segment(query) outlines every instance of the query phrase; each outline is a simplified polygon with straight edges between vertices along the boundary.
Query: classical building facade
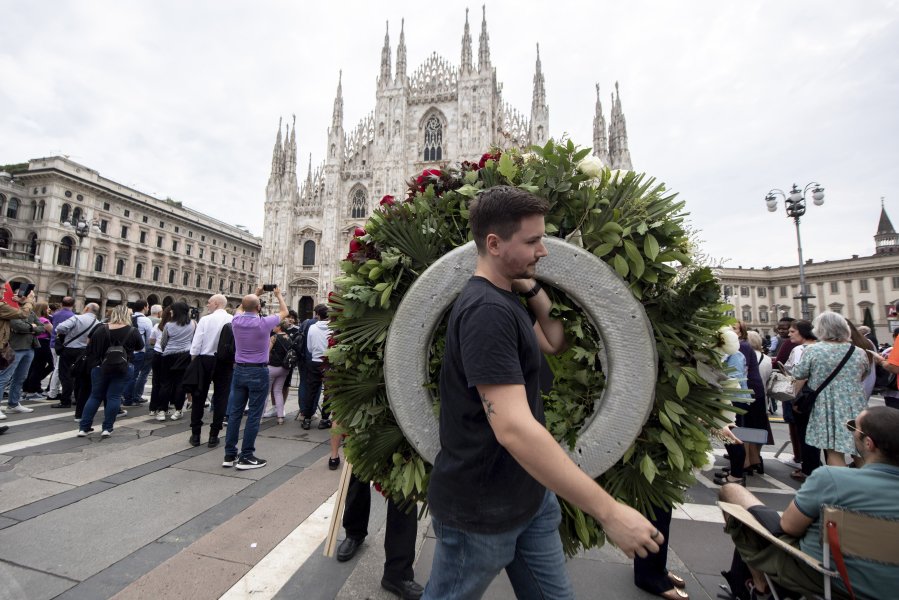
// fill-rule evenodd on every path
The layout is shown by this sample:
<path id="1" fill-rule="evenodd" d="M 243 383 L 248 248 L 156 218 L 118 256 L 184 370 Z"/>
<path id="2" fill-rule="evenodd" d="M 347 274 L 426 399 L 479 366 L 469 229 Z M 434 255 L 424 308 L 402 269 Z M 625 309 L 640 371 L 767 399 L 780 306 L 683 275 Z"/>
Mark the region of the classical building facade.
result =
<path id="1" fill-rule="evenodd" d="M 807 260 L 805 266 L 806 292 L 815 297 L 808 299 L 812 318 L 821 311 L 828 310 L 840 313 L 857 325 L 863 324 L 866 310 L 871 313 L 878 341 L 891 341 L 891 331 L 898 326 L 897 309 L 899 305 L 899 238 L 884 208 L 882 209 L 875 238 L 875 253 L 867 256 L 854 255 L 848 259 L 818 262 Z M 801 317 L 799 294 L 799 265 L 775 268 L 723 268 L 718 271 L 724 300 L 734 306 L 734 315 L 762 333 L 773 333 L 777 320 L 783 316 Z"/>
<path id="2" fill-rule="evenodd" d="M 374 110 L 351 129 L 344 129 L 342 86 L 339 79 L 323 163 L 313 169 L 311 155 L 304 180 L 297 180 L 296 126 L 288 126 L 284 137 L 279 125 L 272 158 L 271 174 L 266 190 L 263 250 L 258 272 L 263 279 L 280 284 L 287 294 L 287 301 L 302 314 L 310 312 L 313 304 L 325 298 L 339 272 L 339 262 L 346 254 L 354 228 L 364 223 L 384 194 L 404 196 L 408 179 L 415 173 L 464 160 L 476 160 L 491 147 L 507 148 L 546 143 L 550 136 L 549 112 L 538 45 L 529 117 L 506 103 L 490 55 L 486 16 L 482 18 L 477 55 L 473 51 L 473 42 L 466 11 L 459 66 L 433 53 L 411 75 L 407 74 L 407 52 L 401 27 L 394 65 L 389 33 L 385 36 L 375 94 Z M 612 97 L 608 128 L 596 86 L 593 152 L 613 169 L 631 169 L 626 124 L 617 87 Z"/>
<path id="3" fill-rule="evenodd" d="M 163 304 L 181 300 L 201 309 L 210 294 L 223 292 L 234 306 L 255 283 L 261 246 L 258 238 L 242 230 L 185 207 L 178 202 L 156 198 L 101 176 L 97 171 L 57 155 L 7 167 L 0 175 L 0 274 L 4 279 L 35 283 L 40 300 L 57 301 L 73 292 L 77 280 L 77 305 L 92 301 L 105 308 L 139 300 Z M 77 235 L 73 223 L 81 220 L 93 225 L 83 238 Z"/>

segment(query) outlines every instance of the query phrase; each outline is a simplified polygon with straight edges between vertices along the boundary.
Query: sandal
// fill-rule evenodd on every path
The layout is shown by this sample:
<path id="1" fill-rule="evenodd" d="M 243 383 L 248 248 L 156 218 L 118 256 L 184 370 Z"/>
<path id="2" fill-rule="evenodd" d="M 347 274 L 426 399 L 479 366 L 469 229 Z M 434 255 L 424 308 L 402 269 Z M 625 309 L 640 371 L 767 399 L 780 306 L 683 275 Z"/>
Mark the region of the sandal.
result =
<path id="1" fill-rule="evenodd" d="M 790 473 L 790 477 L 798 481 L 803 482 L 807 479 L 807 475 L 805 474 L 800 470 L 796 470 Z"/>
<path id="2" fill-rule="evenodd" d="M 658 596 L 667 600 L 689 600 L 690 597 L 688 593 L 681 589 L 677 587 L 673 587 L 665 592 L 657 594 Z"/>
<path id="3" fill-rule="evenodd" d="M 683 578 L 676 574 L 669 571 L 667 574 L 668 579 L 675 588 L 684 589 L 686 586 L 686 582 Z"/>
<path id="4" fill-rule="evenodd" d="M 743 478 L 738 478 L 728 475 L 724 477 L 715 477 L 713 481 L 715 484 L 720 485 L 728 484 L 728 483 L 741 485 L 745 487 L 746 483 L 745 475 Z"/>
<path id="5" fill-rule="evenodd" d="M 284 423 L 284 419 L 283 417 L 279 417 L 277 421 L 278 426 L 279 425 L 283 425 Z"/>

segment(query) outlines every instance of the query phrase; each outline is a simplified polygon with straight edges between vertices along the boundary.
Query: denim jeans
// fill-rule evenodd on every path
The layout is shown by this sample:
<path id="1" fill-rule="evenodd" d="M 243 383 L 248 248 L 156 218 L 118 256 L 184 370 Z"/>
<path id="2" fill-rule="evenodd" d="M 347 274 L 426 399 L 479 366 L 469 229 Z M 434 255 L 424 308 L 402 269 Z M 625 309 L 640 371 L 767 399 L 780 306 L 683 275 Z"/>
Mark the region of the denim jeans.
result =
<path id="1" fill-rule="evenodd" d="M 33 349 L 30 348 L 21 350 L 15 350 L 15 356 L 12 363 L 5 369 L 0 372 L 0 399 L 4 389 L 9 385 L 9 392 L 8 405 L 11 409 L 19 404 L 23 384 L 28 374 L 34 353 Z"/>
<path id="2" fill-rule="evenodd" d="M 235 364 L 232 378 L 228 408 L 228 424 L 226 434 L 225 455 L 241 458 L 252 456 L 255 451 L 255 440 L 257 436 L 265 403 L 268 396 L 269 384 L 269 376 L 268 367 L 247 366 Z M 247 420 L 240 453 L 237 452 L 237 445 L 244 407 L 248 404 Z"/>
<path id="3" fill-rule="evenodd" d="M 100 403 L 106 399 L 102 429 L 111 432 L 120 409 L 123 390 L 128 380 L 134 372 L 130 364 L 127 372 L 120 375 L 112 375 L 104 374 L 100 366 L 94 367 L 91 371 L 92 392 L 85 405 L 79 425 L 80 431 L 86 431 L 92 426 L 94 417 L 99 408 Z"/>
<path id="4" fill-rule="evenodd" d="M 128 381 L 123 392 L 123 404 L 128 405 L 134 405 L 140 403 L 145 386 L 151 367 L 151 352 L 135 352 L 132 359 L 133 375 Z"/>
<path id="5" fill-rule="evenodd" d="M 422 598 L 428 600 L 451 598 L 457 600 L 481 598 L 490 584 L 502 569 L 506 570 L 517 598 L 526 600 L 551 598 L 555 600 L 573 599 L 574 595 L 567 572 L 558 528 L 561 521 L 561 511 L 554 493 L 547 491 L 543 502 L 535 515 L 526 523 L 509 531 L 497 534 L 484 534 L 465 531 L 444 525 L 438 518 L 432 515 L 432 524 L 437 540 L 430 578 Z"/>

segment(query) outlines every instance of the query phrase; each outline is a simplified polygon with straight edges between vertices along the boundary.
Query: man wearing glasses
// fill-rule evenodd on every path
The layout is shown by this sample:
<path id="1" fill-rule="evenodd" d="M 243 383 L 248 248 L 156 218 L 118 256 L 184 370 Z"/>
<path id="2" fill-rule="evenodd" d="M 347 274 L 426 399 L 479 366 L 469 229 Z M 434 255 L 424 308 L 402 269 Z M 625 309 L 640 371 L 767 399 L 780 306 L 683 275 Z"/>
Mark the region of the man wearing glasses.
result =
<path id="1" fill-rule="evenodd" d="M 756 517 L 766 529 L 820 561 L 823 552 L 820 516 L 824 505 L 836 506 L 866 515 L 895 520 L 899 518 L 899 434 L 899 410 L 882 406 L 868 408 L 845 424 L 853 436 L 856 451 L 865 464 L 859 469 L 827 466 L 814 470 L 781 516 L 740 485 L 728 484 L 722 487 L 718 497 L 722 501 L 740 505 Z M 767 599 L 765 578 L 759 573 L 768 573 L 775 582 L 789 590 L 811 595 L 822 595 L 823 583 L 821 575 L 733 520 L 725 528 L 734 540 L 737 554 L 750 566 L 755 587 L 754 598 Z M 846 556 L 845 561 L 852 587 L 858 598 L 893 598 L 899 586 L 899 571 L 894 567 Z M 843 595 L 847 593 L 839 579 L 834 579 L 834 585 Z"/>

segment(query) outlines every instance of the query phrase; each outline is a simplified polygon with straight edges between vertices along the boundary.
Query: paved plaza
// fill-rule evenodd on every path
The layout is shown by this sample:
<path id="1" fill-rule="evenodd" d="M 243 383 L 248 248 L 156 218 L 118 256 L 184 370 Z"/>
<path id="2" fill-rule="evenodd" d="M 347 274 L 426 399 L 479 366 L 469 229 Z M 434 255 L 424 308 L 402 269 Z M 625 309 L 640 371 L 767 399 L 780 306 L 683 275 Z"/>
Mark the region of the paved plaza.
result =
<path id="1" fill-rule="evenodd" d="M 230 598 L 376 599 L 396 597 L 380 589 L 386 503 L 374 501 L 369 536 L 356 558 L 344 564 L 322 555 L 340 472 L 327 470 L 328 431 L 304 430 L 291 417 L 280 427 L 274 419 L 264 419 L 257 444 L 258 454 L 269 461 L 267 468 L 248 471 L 221 468 L 222 448 L 190 447 L 188 420 L 157 422 L 142 408 L 130 408 L 109 439 L 76 437 L 72 411 L 51 410 L 47 401 L 30 402 L 34 413 L 9 415 L 10 429 L 0 441 L 0 599 L 198 599 Z M 731 547 L 723 532 L 710 472 L 703 472 L 688 494 L 688 502 L 676 510 L 671 529 L 670 569 L 685 575 L 692 598 L 716 598 L 721 571 L 729 566 Z M 579 554 L 567 564 L 579 598 L 652 599 L 633 586 L 630 560 L 608 547 Z M 749 487 L 778 510 L 786 507 L 796 487 L 787 465 L 773 459 L 773 453 L 787 437 L 785 425 L 774 423 L 777 444 L 766 456 L 767 475 L 750 477 Z M 415 578 L 426 582 L 435 545 L 426 518 L 420 522 Z M 503 599 L 515 597 L 503 575 L 490 589 L 486 598 Z M 296 411 L 295 389 L 287 409 Z"/>

